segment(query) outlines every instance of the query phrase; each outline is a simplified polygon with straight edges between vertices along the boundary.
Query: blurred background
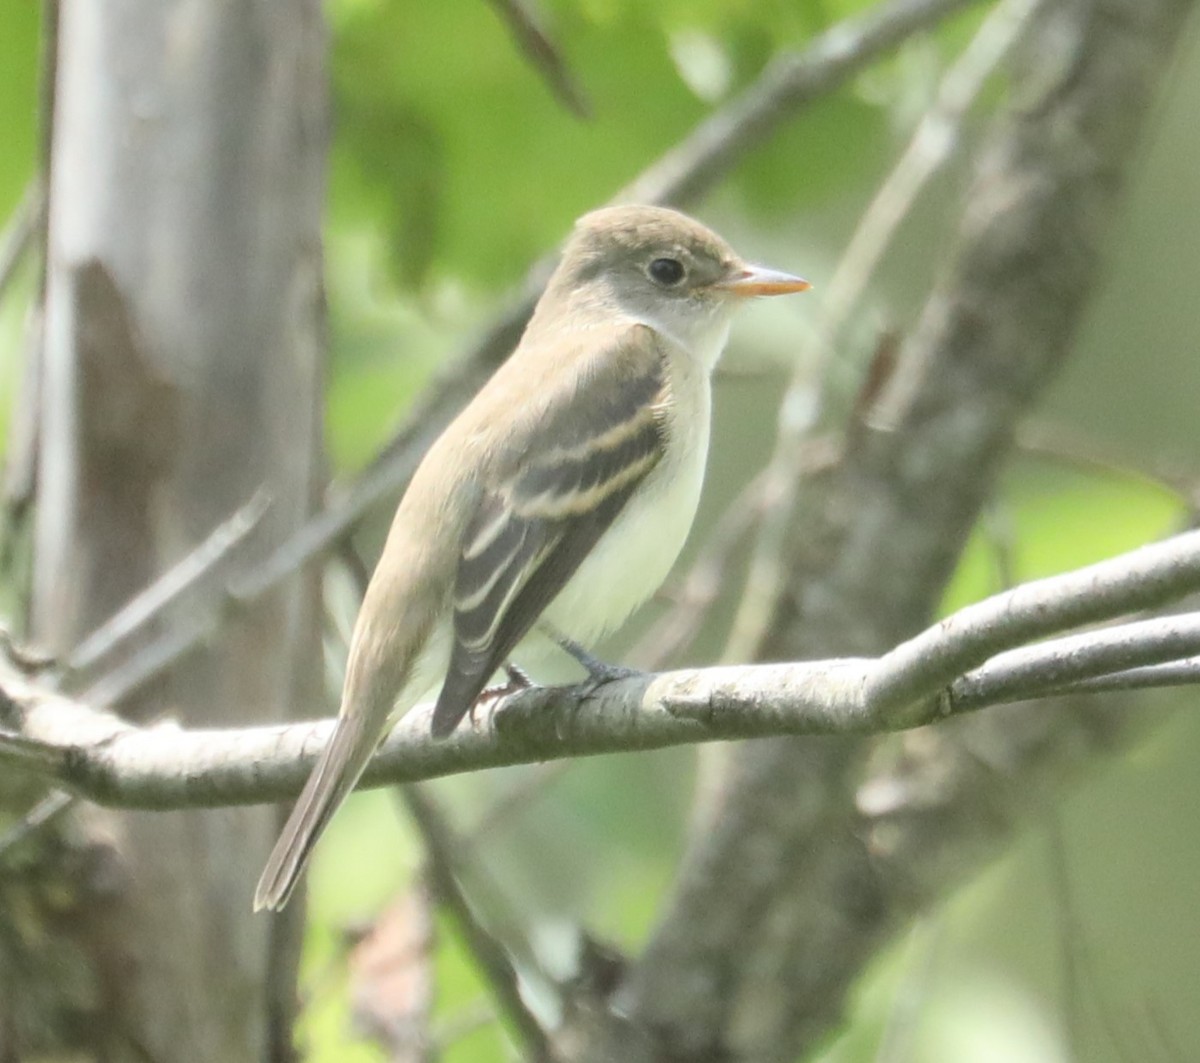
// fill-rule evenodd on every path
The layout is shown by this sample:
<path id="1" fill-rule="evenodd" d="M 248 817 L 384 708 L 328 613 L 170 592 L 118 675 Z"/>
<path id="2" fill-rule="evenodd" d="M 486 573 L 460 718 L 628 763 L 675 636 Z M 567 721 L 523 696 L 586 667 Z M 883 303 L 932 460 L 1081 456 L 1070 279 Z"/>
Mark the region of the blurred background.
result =
<path id="1" fill-rule="evenodd" d="M 554 250 L 577 215 L 604 202 L 759 74 L 770 59 L 869 4 L 847 0 L 542 1 L 539 18 L 560 50 L 568 87 L 556 90 L 523 52 L 503 14 L 493 4 L 332 0 L 327 5 L 333 130 L 324 228 L 328 337 L 325 437 L 330 477 L 347 483 L 395 432 L 426 387 L 510 301 L 532 264 Z M 1027 829 L 1000 860 L 913 925 L 865 974 L 839 1036 L 817 1057 L 832 1062 L 905 1059 L 962 1063 L 1166 1060 L 1200 1058 L 1200 846 L 1200 720 L 1194 691 L 1140 694 L 1144 739 L 1101 760 L 1057 802 L 1031 811 Z M 1092 562 L 1181 528 L 1200 495 L 1200 320 L 1194 288 L 1200 273 L 1200 136 L 1200 52 L 1194 31 L 1169 78 L 1108 247 L 1103 281 L 1068 367 L 1028 424 L 944 601 L 948 610 L 1017 582 Z M 952 156 L 921 192 L 832 350 L 821 301 L 860 217 L 935 100 L 939 84 L 986 14 L 985 5 L 909 42 L 786 125 L 691 210 L 751 258 L 812 279 L 813 294 L 754 307 L 739 318 L 716 384 L 716 434 L 700 519 L 678 572 L 687 571 L 738 492 L 771 455 L 781 394 L 812 409 L 817 432 L 844 424 L 880 337 L 904 333 L 916 317 L 961 211 L 972 151 L 991 113 L 1007 98 L 1004 72 L 992 75 L 954 134 Z M 492 929 L 521 925 L 546 963 L 567 949 L 576 925 L 623 949 L 636 950 L 651 929 L 685 847 L 698 753 L 687 749 L 481 773 L 432 784 L 469 843 L 470 883 Z M 392 793 L 358 794 L 337 819 L 313 866 L 301 978 L 306 997 L 299 1033 L 311 1061 L 374 1061 L 388 1056 L 351 1022 L 349 941 L 415 881 L 424 850 Z M 0 0 L 0 220 L 15 216 L 37 168 L 41 13 L 29 0 Z M 505 1059 L 512 1053 L 453 924 L 436 921 L 436 1012 L 448 1061 Z M 0 417 L 19 400 L 30 307 L 38 296 L 39 256 L 27 253 L 0 292 Z M 746 556 L 735 548 L 702 627 L 669 663 L 711 663 L 725 654 Z M 335 565 L 326 577 L 328 711 L 332 711 L 356 599 L 352 581 Z M 669 592 L 602 649 L 608 658 L 646 663 Z M 391 515 L 386 505 L 361 527 L 355 544 L 371 563 Z M 888 1039 L 902 1025 L 903 1048 Z"/>

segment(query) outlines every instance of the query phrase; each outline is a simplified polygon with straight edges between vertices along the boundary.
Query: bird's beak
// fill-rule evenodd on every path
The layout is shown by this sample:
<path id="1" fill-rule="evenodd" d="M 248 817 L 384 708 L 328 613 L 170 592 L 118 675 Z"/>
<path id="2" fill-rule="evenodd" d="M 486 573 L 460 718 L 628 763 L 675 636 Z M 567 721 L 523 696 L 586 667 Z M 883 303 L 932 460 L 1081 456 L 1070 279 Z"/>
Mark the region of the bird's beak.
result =
<path id="1" fill-rule="evenodd" d="M 714 287 L 742 297 L 769 296 L 801 292 L 811 288 L 810 282 L 797 276 L 759 266 L 749 265 L 738 269 L 725 279 L 717 283 Z"/>

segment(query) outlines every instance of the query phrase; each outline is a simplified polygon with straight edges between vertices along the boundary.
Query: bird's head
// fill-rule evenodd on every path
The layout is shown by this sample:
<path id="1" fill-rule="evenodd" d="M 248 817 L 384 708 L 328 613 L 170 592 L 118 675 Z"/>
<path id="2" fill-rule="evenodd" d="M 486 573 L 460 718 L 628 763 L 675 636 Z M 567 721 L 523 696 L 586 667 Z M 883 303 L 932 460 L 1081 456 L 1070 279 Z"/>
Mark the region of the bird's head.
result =
<path id="1" fill-rule="evenodd" d="M 546 293 L 555 293 L 557 304 L 580 316 L 611 314 L 616 309 L 692 346 L 701 335 L 726 326 L 734 309 L 749 297 L 785 294 L 807 290 L 811 284 L 797 276 L 746 263 L 719 235 L 690 217 L 668 208 L 644 206 L 614 206 L 591 212 L 578 221 Z"/>

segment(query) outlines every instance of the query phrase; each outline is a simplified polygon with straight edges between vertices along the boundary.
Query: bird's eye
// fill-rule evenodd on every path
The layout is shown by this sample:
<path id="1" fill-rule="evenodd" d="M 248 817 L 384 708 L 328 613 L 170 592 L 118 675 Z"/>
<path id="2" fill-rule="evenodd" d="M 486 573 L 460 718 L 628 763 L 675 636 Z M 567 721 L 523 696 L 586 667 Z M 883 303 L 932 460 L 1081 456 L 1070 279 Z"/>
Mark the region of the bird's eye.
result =
<path id="1" fill-rule="evenodd" d="M 683 279 L 685 271 L 683 266 L 678 260 L 671 258 L 659 258 L 651 262 L 648 268 L 648 274 L 655 283 L 665 287 L 671 287 L 676 285 Z"/>

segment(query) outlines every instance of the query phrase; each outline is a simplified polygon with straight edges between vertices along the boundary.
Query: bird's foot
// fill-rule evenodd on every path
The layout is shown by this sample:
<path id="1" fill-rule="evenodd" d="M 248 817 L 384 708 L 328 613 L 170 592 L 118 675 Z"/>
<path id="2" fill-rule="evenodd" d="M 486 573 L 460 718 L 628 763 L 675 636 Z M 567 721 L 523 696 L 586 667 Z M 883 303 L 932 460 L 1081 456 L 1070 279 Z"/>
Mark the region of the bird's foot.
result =
<path id="1" fill-rule="evenodd" d="M 581 665 L 588 673 L 585 693 L 590 695 L 603 686 L 616 681 L 636 677 L 642 674 L 639 670 L 624 666 L 610 664 L 598 658 L 576 641 L 560 633 L 555 633 L 554 638 L 558 645 Z"/>
<path id="2" fill-rule="evenodd" d="M 514 693 L 525 689 L 529 689 L 538 685 L 526 671 L 513 663 L 509 662 L 505 664 L 504 669 L 508 678 L 508 682 L 505 686 L 508 693 Z"/>
<path id="3" fill-rule="evenodd" d="M 475 713 L 477 709 L 489 702 L 500 700 L 524 690 L 532 688 L 538 685 L 525 671 L 509 661 L 504 667 L 508 682 L 485 688 L 477 697 L 468 710 L 468 714 L 472 727 L 476 726 Z"/>

